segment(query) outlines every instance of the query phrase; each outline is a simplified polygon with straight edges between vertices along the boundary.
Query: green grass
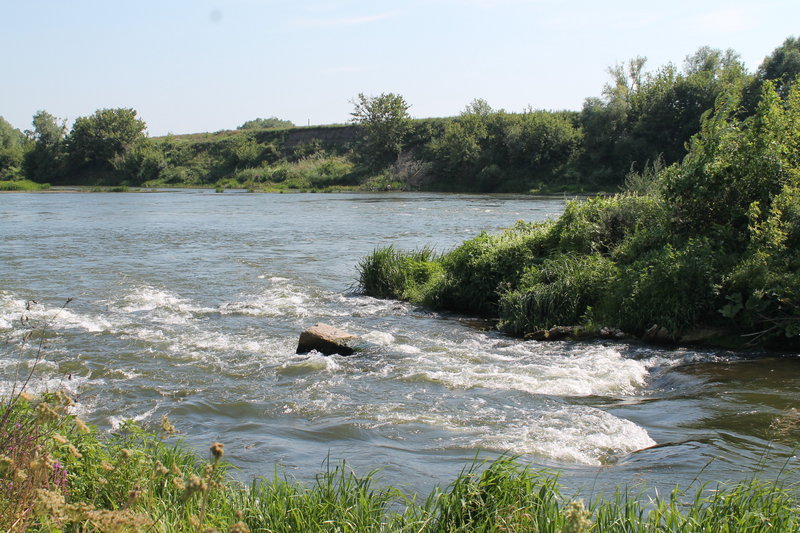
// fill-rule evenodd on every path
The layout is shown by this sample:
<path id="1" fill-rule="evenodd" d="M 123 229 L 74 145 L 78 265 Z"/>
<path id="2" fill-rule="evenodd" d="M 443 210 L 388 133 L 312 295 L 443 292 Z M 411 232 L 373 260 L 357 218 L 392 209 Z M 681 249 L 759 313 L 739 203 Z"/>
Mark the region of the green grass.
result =
<path id="1" fill-rule="evenodd" d="M 27 179 L 22 180 L 0 181 L 0 191 L 31 191 L 46 190 L 50 188 L 50 184 L 37 183 Z"/>
<path id="2" fill-rule="evenodd" d="M 276 475 L 244 485 L 230 478 L 220 445 L 214 445 L 208 460 L 168 438 L 173 428 L 165 418 L 160 434 L 150 433 L 130 423 L 110 435 L 98 433 L 67 413 L 69 399 L 61 393 L 33 399 L 24 395 L 13 402 L 4 399 L 0 416 L 3 453 L 0 457 L 0 508 L 5 509 L 0 526 L 5 531 L 199 531 L 330 532 L 406 532 L 429 533 L 533 531 L 558 533 L 621 532 L 731 532 L 788 533 L 800 531 L 800 503 L 796 478 L 787 472 L 779 481 L 750 480 L 729 485 L 715 484 L 658 496 L 618 489 L 612 498 L 599 497 L 587 502 L 562 493 L 555 473 L 528 468 L 508 457 L 468 466 L 450 484 L 423 499 L 406 495 L 394 488 L 379 485 L 375 472 L 360 476 L 344 464 L 331 465 L 310 484 L 300 484 Z"/>

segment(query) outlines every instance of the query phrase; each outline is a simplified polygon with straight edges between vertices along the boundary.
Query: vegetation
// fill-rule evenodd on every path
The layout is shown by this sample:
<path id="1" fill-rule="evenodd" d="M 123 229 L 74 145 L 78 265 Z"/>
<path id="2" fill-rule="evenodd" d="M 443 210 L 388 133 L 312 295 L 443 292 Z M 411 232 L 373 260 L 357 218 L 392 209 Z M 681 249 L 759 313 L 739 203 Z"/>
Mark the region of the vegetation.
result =
<path id="1" fill-rule="evenodd" d="M 800 83 L 800 79 L 782 87 L 781 94 L 771 81 L 764 81 L 760 98 L 752 115 L 742 112 L 746 87 L 733 85 L 719 97 L 714 112 L 705 116 L 684 160 L 666 167 L 659 160 L 644 172 L 629 175 L 626 192 L 568 204 L 561 218 L 538 224 L 521 223 L 499 235 L 481 235 L 440 256 L 387 249 L 376 251 L 360 263 L 360 286 L 365 293 L 381 297 L 401 298 L 436 308 L 497 317 L 503 330 L 523 336 L 558 326 L 578 326 L 589 331 L 612 328 L 663 342 L 717 341 L 736 334 L 739 343 L 796 350 L 800 347 L 800 136 Z"/>
<path id="2" fill-rule="evenodd" d="M 342 463 L 321 473 L 309 487 L 277 477 L 257 480 L 247 487 L 228 477 L 223 444 L 212 444 L 207 462 L 183 445 L 166 440 L 175 429 L 165 417 L 158 434 L 149 433 L 130 423 L 109 435 L 102 435 L 68 412 L 70 397 L 59 392 L 35 398 L 22 391 L 4 399 L 0 413 L 0 525 L 3 531 L 227 531 L 238 533 L 253 531 L 454 532 L 550 531 L 555 533 L 697 531 L 751 531 L 785 533 L 800 531 L 800 502 L 796 485 L 782 481 L 764 482 L 755 479 L 729 485 L 708 485 L 650 498 L 620 489 L 611 499 L 599 497 L 588 503 L 562 495 L 555 475 L 526 468 L 508 458 L 469 467 L 443 490 L 436 490 L 424 500 L 407 497 L 394 488 L 376 486 L 374 473 L 359 477 Z"/>
<path id="3" fill-rule="evenodd" d="M 259 118 L 246 121 L 236 129 L 242 130 L 245 129 L 282 129 L 291 128 L 295 126 L 291 121 L 277 118 L 273 116 L 269 118 Z"/>
<path id="4" fill-rule="evenodd" d="M 23 133 L 0 120 L 0 180 L 29 179 L 40 183 L 127 186 L 235 187 L 256 190 L 417 189 L 464 192 L 592 192 L 617 190 L 632 171 L 641 174 L 657 163 L 668 166 L 685 158 L 689 140 L 700 131 L 702 115 L 711 111 L 720 97 L 736 87 L 740 92 L 739 119 L 754 115 L 764 83 L 771 82 L 779 97 L 785 98 L 792 80 L 800 73 L 800 39 L 789 38 L 764 60 L 755 73 L 748 73 L 736 53 L 703 47 L 687 58 L 682 66 L 669 64 L 648 72 L 646 58 L 637 57 L 609 69 L 610 81 L 599 96 L 586 98 L 581 111 L 553 111 L 530 108 L 518 114 L 494 109 L 484 99 L 473 100 L 458 117 L 412 120 L 408 113 L 410 106 L 400 94 L 359 95 L 353 100 L 352 125 L 296 128 L 291 122 L 274 117 L 252 119 L 232 131 L 156 138 L 144 137 L 145 125 L 133 109 L 102 109 L 87 117 L 78 117 L 69 132 L 64 121 L 42 110 L 33 117 L 33 130 Z"/>

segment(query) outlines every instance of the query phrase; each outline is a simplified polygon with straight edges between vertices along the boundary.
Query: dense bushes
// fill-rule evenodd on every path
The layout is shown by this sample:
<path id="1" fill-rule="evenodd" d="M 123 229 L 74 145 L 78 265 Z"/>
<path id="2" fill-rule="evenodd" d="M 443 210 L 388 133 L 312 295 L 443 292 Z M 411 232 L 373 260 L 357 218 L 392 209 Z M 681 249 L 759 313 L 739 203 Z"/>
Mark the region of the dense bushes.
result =
<path id="1" fill-rule="evenodd" d="M 425 270 L 438 273 L 422 294 L 416 289 L 414 301 L 440 308 L 501 318 L 501 327 L 518 336 L 555 325 L 620 328 L 636 335 L 655 328 L 661 330 L 660 339 L 679 340 L 700 326 L 742 335 L 743 341 L 800 348 L 800 158 L 800 80 L 785 88 L 786 97 L 781 98 L 769 81 L 763 84 L 762 97 L 754 115 L 743 119 L 738 106 L 742 87 L 733 87 L 720 98 L 715 112 L 707 116 L 684 162 L 629 179 L 644 195 L 634 191 L 568 204 L 560 219 L 537 225 L 520 224 L 498 235 L 482 234 L 438 258 L 430 258 Z M 362 283 L 365 292 L 379 296 L 407 298 L 409 275 L 403 271 L 405 263 L 398 260 L 391 293 L 373 292 Z M 362 277 L 373 265 L 362 263 Z M 405 257 L 402 252 L 390 251 L 394 257 Z"/>

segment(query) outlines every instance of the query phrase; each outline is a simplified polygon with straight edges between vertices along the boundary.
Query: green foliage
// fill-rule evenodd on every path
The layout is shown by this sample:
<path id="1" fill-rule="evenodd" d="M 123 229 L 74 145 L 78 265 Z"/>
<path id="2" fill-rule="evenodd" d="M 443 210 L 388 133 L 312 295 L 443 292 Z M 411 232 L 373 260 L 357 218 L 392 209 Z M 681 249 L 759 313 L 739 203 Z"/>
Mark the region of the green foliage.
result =
<path id="1" fill-rule="evenodd" d="M 584 201 L 574 201 L 568 202 L 563 215 L 555 222 L 554 235 L 560 250 L 582 253 L 608 253 L 614 250 L 627 239 L 631 239 L 640 231 L 656 230 L 668 222 L 669 213 L 663 201 L 656 197 L 627 194 L 621 194 L 610 197 L 597 197 Z"/>
<path id="2" fill-rule="evenodd" d="M 34 398 L 24 393 L 11 403 L 5 397 L 0 403 L 0 520 L 3 531 L 204 531 L 210 529 L 235 532 L 264 531 L 283 533 L 302 531 L 447 533 L 527 531 L 558 533 L 587 533 L 594 531 L 629 533 L 732 531 L 757 531 L 765 533 L 800 532 L 800 509 L 796 484 L 789 484 L 792 472 L 782 481 L 751 480 L 731 485 L 702 486 L 691 492 L 676 489 L 665 497 L 618 489 L 613 498 L 596 497 L 588 503 L 563 496 L 555 474 L 526 467 L 507 457 L 466 467 L 444 490 L 437 489 L 424 499 L 405 495 L 395 488 L 376 486 L 374 473 L 358 476 L 344 464 L 329 466 L 309 485 L 298 484 L 278 475 L 243 485 L 228 477 L 223 444 L 215 443 L 207 460 L 181 443 L 167 441 L 175 427 L 164 417 L 158 435 L 128 422 L 110 434 L 100 433 L 67 412 L 70 400 L 63 392 Z"/>
<path id="3" fill-rule="evenodd" d="M 434 302 L 437 307 L 481 315 L 492 315 L 496 313 L 500 292 L 514 288 L 528 265 L 541 261 L 546 252 L 551 235 L 549 224 L 520 224 L 498 235 L 491 235 L 484 233 L 464 243 L 442 257 L 441 261 L 445 274 L 440 283 L 434 287 L 435 293 L 426 299 Z"/>
<path id="4" fill-rule="evenodd" d="M 258 118 L 251 120 L 245 122 L 236 129 L 240 130 L 247 129 L 282 129 L 291 128 L 295 126 L 291 121 L 278 118 L 273 116 L 268 118 Z"/>
<path id="5" fill-rule="evenodd" d="M 359 274 L 359 287 L 368 294 L 380 298 L 394 298 L 410 300 L 415 303 L 423 303 L 428 293 L 428 288 L 439 280 L 442 274 L 441 268 L 436 261 L 436 255 L 431 249 L 427 248 L 411 252 L 400 252 L 391 246 L 374 250 L 371 254 L 362 259 L 357 267 Z"/>
<path id="6" fill-rule="evenodd" d="M 411 121 L 408 111 L 410 105 L 406 103 L 402 96 L 392 93 L 383 93 L 378 96 L 367 97 L 363 93 L 359 93 L 357 97 L 351 102 L 354 106 L 352 121 L 362 127 L 364 132 L 364 139 L 358 151 L 362 159 L 373 169 L 379 169 L 396 159 L 402 151 L 404 139 L 410 130 Z"/>
<path id="7" fill-rule="evenodd" d="M 114 168 L 121 176 L 123 181 L 133 186 L 139 186 L 146 182 L 159 180 L 167 166 L 167 162 L 162 151 L 161 151 L 148 140 L 142 138 L 135 146 L 124 154 L 114 160 Z"/>
<path id="8" fill-rule="evenodd" d="M 122 157 L 145 137 L 146 123 L 137 117 L 137 113 L 134 109 L 126 108 L 100 109 L 90 116 L 76 118 L 67 140 L 67 150 L 72 173 L 75 173 L 89 169 L 110 171 L 114 169 L 114 163 L 117 158 Z"/>
<path id="9" fill-rule="evenodd" d="M 531 267 L 525 272 L 516 289 L 505 293 L 501 297 L 499 314 L 502 318 L 500 328 L 514 335 L 523 335 L 530 332 L 555 326 L 581 324 L 586 322 L 591 306 L 595 306 L 618 275 L 618 269 L 612 261 L 596 252 L 587 255 L 563 254 L 543 260 L 543 264 Z"/>
<path id="10" fill-rule="evenodd" d="M 667 244 L 660 248 L 648 251 L 620 271 L 607 293 L 595 306 L 593 319 L 598 323 L 621 328 L 630 333 L 640 334 L 656 324 L 677 336 L 686 329 L 713 319 L 719 296 L 719 282 L 721 278 L 721 255 L 711 242 L 705 239 L 692 239 L 686 245 L 679 247 Z"/>
<path id="11" fill-rule="evenodd" d="M 689 153 L 681 165 L 669 169 L 665 174 L 665 195 L 674 207 L 679 221 L 693 230 L 704 231 L 715 225 L 728 226 L 739 232 L 745 231 L 748 223 L 747 213 L 754 201 L 768 207 L 772 197 L 779 193 L 785 185 L 800 181 L 800 130 L 797 125 L 800 118 L 800 90 L 797 83 L 793 84 L 786 99 L 780 99 L 770 81 L 766 82 L 755 115 L 743 120 L 737 116 L 740 100 L 736 88 L 721 99 L 714 113 L 704 120 L 701 131 L 692 141 Z"/>
<path id="12" fill-rule="evenodd" d="M 757 82 L 756 85 L 759 90 L 764 81 L 772 81 L 775 86 L 778 93 L 784 96 L 787 94 L 789 85 L 800 75 L 800 38 L 794 37 L 789 37 L 777 48 L 768 56 L 764 60 L 760 66 L 756 75 Z"/>
<path id="13" fill-rule="evenodd" d="M 21 178 L 21 168 L 24 155 L 28 142 L 24 134 L 10 124 L 0 115 L 0 180 L 12 180 Z"/>
<path id="14" fill-rule="evenodd" d="M 34 129 L 28 133 L 34 143 L 31 149 L 25 153 L 23 161 L 23 173 L 27 178 L 40 183 L 45 182 L 59 183 L 63 178 L 64 164 L 66 155 L 65 148 L 66 121 L 59 119 L 47 112 L 39 110 L 33 117 L 32 122 Z"/>
<path id="15" fill-rule="evenodd" d="M 19 179 L 17 180 L 0 180 L 0 191 L 29 191 L 46 190 L 50 188 L 49 184 L 38 183 L 25 179 Z"/>

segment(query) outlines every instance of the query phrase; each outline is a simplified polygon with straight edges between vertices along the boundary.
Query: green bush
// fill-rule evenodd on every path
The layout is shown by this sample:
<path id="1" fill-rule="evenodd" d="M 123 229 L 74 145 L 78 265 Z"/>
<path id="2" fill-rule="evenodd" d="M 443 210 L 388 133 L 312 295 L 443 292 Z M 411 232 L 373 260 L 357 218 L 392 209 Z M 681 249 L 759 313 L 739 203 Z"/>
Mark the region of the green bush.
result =
<path id="1" fill-rule="evenodd" d="M 652 326 L 657 325 L 677 334 L 689 327 L 714 319 L 717 307 L 722 270 L 720 250 L 707 239 L 693 239 L 679 248 L 669 244 L 661 248 L 649 251 L 626 267 L 621 268 L 605 299 L 594 309 L 597 322 L 605 325 L 616 326 L 628 332 L 640 334 Z"/>
<path id="2" fill-rule="evenodd" d="M 442 268 L 436 261 L 436 254 L 432 249 L 426 248 L 411 252 L 402 252 L 397 250 L 392 246 L 374 250 L 372 254 L 362 259 L 358 266 L 359 276 L 359 288 L 366 294 L 379 298 L 392 298 L 409 300 L 415 303 L 423 303 L 429 298 L 428 294 L 431 290 L 431 286 L 436 284 L 442 276 Z"/>
<path id="3" fill-rule="evenodd" d="M 599 301 L 618 274 L 618 269 L 612 261 L 596 253 L 588 255 L 562 254 L 545 260 L 541 265 L 530 267 L 523 276 L 516 290 L 506 292 L 501 297 L 499 314 L 501 319 L 500 327 L 507 332 L 521 336 L 539 329 L 544 329 L 559 325 L 571 326 L 586 323 L 586 313 Z"/>
<path id="4" fill-rule="evenodd" d="M 500 292 L 515 288 L 527 266 L 540 262 L 549 253 L 551 223 L 531 224 L 520 223 L 515 226 L 497 235 L 482 234 L 466 242 L 443 256 L 441 260 L 445 273 L 440 286 L 436 289 L 438 293 L 436 299 L 439 306 L 457 311 L 485 315 L 496 315 Z"/>

